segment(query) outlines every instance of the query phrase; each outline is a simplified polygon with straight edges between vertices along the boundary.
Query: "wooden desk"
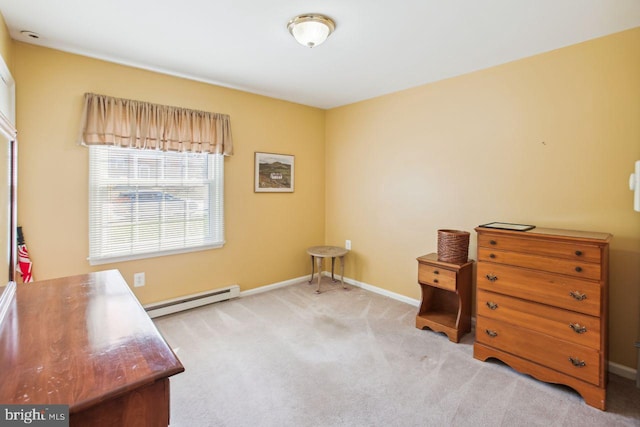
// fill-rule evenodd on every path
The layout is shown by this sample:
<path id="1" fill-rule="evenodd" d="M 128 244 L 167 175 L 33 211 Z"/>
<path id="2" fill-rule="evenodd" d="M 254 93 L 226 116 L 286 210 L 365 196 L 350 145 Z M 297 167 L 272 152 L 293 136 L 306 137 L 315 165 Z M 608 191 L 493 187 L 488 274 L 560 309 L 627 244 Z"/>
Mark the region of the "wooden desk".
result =
<path id="1" fill-rule="evenodd" d="M 337 282 L 334 278 L 334 270 L 335 258 L 339 256 L 341 267 L 341 280 L 343 288 L 345 288 L 344 283 L 344 256 L 350 251 L 344 248 L 333 246 L 315 246 L 307 249 L 307 253 L 311 256 L 312 271 L 309 283 L 312 283 L 314 272 L 315 262 L 314 264 L 314 259 L 317 264 L 318 272 L 318 277 L 316 293 L 320 293 L 320 284 L 322 269 L 322 261 L 324 258 L 331 257 L 332 261 L 331 277 L 333 282 Z"/>
<path id="2" fill-rule="evenodd" d="M 169 422 L 169 377 L 184 371 L 184 367 L 162 337 L 117 270 L 100 272 L 27 284 L 18 284 L 15 296 L 0 327 L 0 369 L 2 376 L 0 383 L 0 404 L 68 404 L 71 426 L 167 426 Z"/>

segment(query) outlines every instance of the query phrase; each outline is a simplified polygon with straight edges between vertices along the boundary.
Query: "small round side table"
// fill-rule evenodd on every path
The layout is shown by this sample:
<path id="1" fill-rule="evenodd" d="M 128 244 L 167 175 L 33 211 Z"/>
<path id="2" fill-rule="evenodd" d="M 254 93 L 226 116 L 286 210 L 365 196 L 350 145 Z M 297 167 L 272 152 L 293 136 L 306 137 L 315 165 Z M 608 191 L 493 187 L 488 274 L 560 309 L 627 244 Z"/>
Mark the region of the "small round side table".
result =
<path id="1" fill-rule="evenodd" d="M 318 277 L 316 293 L 320 294 L 320 284 L 322 268 L 322 262 L 324 258 L 332 257 L 331 277 L 333 282 L 338 282 L 334 277 L 334 271 L 335 259 L 337 256 L 340 260 L 341 268 L 341 282 L 344 289 L 346 289 L 344 282 L 344 257 L 349 251 L 345 248 L 333 246 L 315 246 L 307 249 L 307 253 L 311 256 L 312 271 L 309 283 L 312 283 L 313 279 L 315 265 L 317 264 Z"/>

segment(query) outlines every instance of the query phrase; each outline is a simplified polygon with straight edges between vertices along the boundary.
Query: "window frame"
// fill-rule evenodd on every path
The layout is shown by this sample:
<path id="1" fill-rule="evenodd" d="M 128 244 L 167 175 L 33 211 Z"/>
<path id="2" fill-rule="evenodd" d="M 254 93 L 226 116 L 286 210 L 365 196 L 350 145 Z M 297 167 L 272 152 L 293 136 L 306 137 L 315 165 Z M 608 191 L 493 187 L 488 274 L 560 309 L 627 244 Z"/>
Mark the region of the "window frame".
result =
<path id="1" fill-rule="evenodd" d="M 104 253 L 102 249 L 93 253 L 94 249 L 93 245 L 97 244 L 103 237 L 96 237 L 93 233 L 101 233 L 105 230 L 103 208 L 109 203 L 105 200 L 100 201 L 94 193 L 98 191 L 96 188 L 101 185 L 110 185 L 95 181 L 98 173 L 93 166 L 97 156 L 105 154 L 100 154 L 100 150 L 128 150 L 132 156 L 149 154 L 149 151 L 155 155 L 191 155 L 200 153 L 182 152 L 181 153 L 108 146 L 99 146 L 89 146 L 89 201 L 88 205 L 89 213 L 89 255 L 87 259 L 91 266 L 127 261 L 194 252 L 224 247 L 225 242 L 224 199 L 224 154 L 205 154 L 208 163 L 209 221 L 210 238 L 204 240 L 209 243 L 185 246 L 179 248 L 163 249 L 141 252 L 132 251 L 126 254 L 117 255 L 103 255 L 98 252 Z M 128 180 L 134 180 L 138 177 L 132 177 L 129 170 Z M 95 205 L 103 207 L 99 211 Z M 190 187 L 183 184 L 184 189 Z M 159 220 L 159 224 L 164 222 Z"/>

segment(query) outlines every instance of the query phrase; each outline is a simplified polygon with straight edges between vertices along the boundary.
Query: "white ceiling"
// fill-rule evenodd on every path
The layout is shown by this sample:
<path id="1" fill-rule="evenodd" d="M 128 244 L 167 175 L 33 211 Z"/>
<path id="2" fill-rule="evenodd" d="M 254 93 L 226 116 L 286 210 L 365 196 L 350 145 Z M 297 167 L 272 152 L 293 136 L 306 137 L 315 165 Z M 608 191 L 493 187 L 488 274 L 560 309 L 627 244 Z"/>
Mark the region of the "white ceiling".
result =
<path id="1" fill-rule="evenodd" d="M 0 0 L 0 9 L 14 39 L 48 47 L 229 87 L 321 108 L 331 108 L 481 69 L 627 29 L 640 26 L 640 0 L 271 0 Z M 334 19 L 337 29 L 324 44 L 312 49 L 300 45 L 289 35 L 286 24 L 293 16 L 304 13 L 323 13 Z M 42 37 L 36 41 L 21 35 L 21 30 L 34 31 Z"/>

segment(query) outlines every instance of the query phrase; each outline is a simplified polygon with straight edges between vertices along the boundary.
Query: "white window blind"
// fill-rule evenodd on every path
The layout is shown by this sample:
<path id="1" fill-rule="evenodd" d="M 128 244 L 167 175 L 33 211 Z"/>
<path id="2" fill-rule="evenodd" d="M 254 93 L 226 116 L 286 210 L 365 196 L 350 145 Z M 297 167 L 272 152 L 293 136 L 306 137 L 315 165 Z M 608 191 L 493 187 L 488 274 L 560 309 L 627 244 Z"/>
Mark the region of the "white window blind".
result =
<path id="1" fill-rule="evenodd" d="M 90 261 L 91 265 L 220 247 L 224 244 L 223 192 L 223 155 L 214 154 L 169 152 L 90 145 L 89 231 Z"/>

